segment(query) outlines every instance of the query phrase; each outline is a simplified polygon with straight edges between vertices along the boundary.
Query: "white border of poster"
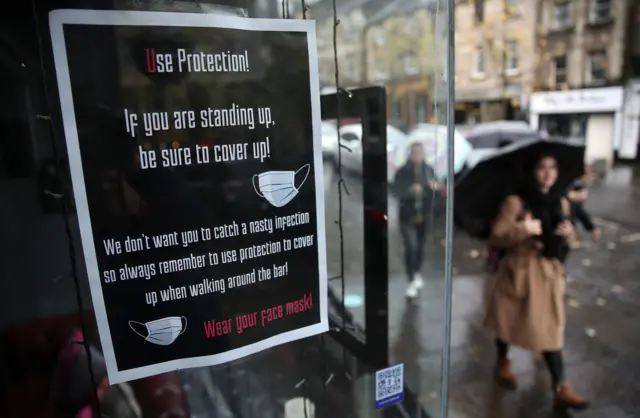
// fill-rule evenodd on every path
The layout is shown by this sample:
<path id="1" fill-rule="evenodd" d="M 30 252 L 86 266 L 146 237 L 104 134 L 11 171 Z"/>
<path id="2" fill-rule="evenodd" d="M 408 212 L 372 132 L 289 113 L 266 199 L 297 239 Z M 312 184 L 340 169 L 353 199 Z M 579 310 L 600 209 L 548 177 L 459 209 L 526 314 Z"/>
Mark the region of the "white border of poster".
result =
<path id="1" fill-rule="evenodd" d="M 315 21 L 307 20 L 255 19 L 209 14 L 174 13 L 164 12 L 79 10 L 61 10 L 51 11 L 49 21 L 65 136 L 82 243 L 96 318 L 110 383 L 114 384 L 187 368 L 219 365 L 253 354 L 272 347 L 315 335 L 328 331 L 327 278 L 324 187 L 321 136 L 320 89 L 319 84 Z M 303 32 L 307 34 L 313 134 L 314 168 L 316 195 L 317 235 L 319 275 L 320 323 L 280 334 L 237 349 L 213 355 L 180 359 L 122 371 L 118 370 L 106 313 L 94 244 L 80 151 L 63 28 L 65 24 L 121 26 L 157 26 L 225 28 L 253 31 Z"/>

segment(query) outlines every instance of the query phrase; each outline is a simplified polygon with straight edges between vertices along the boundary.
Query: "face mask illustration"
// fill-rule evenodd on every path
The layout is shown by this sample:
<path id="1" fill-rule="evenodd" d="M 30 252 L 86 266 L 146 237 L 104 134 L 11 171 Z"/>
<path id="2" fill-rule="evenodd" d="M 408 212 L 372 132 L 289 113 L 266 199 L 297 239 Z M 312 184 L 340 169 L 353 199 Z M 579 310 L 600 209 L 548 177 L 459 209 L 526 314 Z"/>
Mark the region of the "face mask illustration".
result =
<path id="1" fill-rule="evenodd" d="M 310 169 L 310 165 L 306 164 L 296 171 L 270 171 L 254 175 L 252 180 L 254 188 L 258 196 L 262 197 L 275 207 L 280 207 L 284 206 L 293 200 L 308 177 Z M 296 176 L 304 174 L 302 179 L 296 188 Z"/>
<path id="2" fill-rule="evenodd" d="M 129 321 L 130 328 L 137 334 L 149 342 L 158 345 L 166 346 L 171 344 L 186 330 L 187 324 L 187 320 L 184 316 L 180 317 L 174 316 L 176 317 L 168 317 L 144 323 L 133 321 Z"/>

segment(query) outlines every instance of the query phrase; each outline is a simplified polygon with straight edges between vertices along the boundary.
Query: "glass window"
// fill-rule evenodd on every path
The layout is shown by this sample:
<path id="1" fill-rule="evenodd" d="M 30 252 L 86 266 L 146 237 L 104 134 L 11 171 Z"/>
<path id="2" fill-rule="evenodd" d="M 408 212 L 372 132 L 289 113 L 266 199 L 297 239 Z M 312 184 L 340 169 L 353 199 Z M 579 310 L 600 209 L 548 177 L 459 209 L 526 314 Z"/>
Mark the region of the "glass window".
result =
<path id="1" fill-rule="evenodd" d="M 473 75 L 478 76 L 483 76 L 485 71 L 484 47 L 477 47 L 474 52 L 474 71 Z"/>
<path id="2" fill-rule="evenodd" d="M 591 0 L 590 14 L 589 13 L 590 21 L 595 23 L 603 21 L 609 19 L 611 15 L 611 0 Z"/>
<path id="3" fill-rule="evenodd" d="M 570 27 L 572 23 L 571 12 L 571 1 L 562 1 L 553 3 L 553 28 L 557 30 L 561 30 Z"/>
<path id="4" fill-rule="evenodd" d="M 606 83 L 607 77 L 607 59 L 606 54 L 603 50 L 599 52 L 594 52 L 590 53 L 587 59 L 587 67 L 586 82 L 589 84 L 599 84 Z"/>
<path id="5" fill-rule="evenodd" d="M 307 40 L 293 32 L 270 31 L 260 36 L 233 28 L 233 35 L 209 35 L 207 27 L 144 30 L 134 25 L 93 25 L 91 36 L 83 35 L 81 24 L 66 29 L 75 107 L 63 99 L 64 112 L 77 115 L 83 142 L 80 162 L 93 195 L 76 201 L 69 160 L 77 157 L 64 130 L 52 48 L 62 45 L 52 41 L 47 25 L 51 4 L 36 1 L 0 17 L 6 42 L 0 42 L 0 90 L 4 96 L 0 126 L 3 137 L 0 147 L 0 415 L 3 418 L 96 416 L 118 417 L 310 417 L 330 411 L 333 417 L 439 416 L 450 396 L 447 395 L 452 266 L 444 261 L 451 254 L 452 214 L 447 212 L 447 195 L 460 171 L 458 147 L 447 142 L 447 8 L 403 1 L 404 30 L 391 33 L 383 29 L 398 16 L 398 2 L 339 2 L 340 24 L 334 51 L 334 18 L 330 3 L 308 0 L 309 10 L 302 9 L 302 3 L 277 1 L 222 1 L 247 10 L 195 1 L 69 0 L 64 6 L 72 9 L 158 11 L 185 14 L 236 16 L 251 26 L 251 18 L 303 18 L 317 21 L 317 58 L 323 116 L 318 130 L 306 122 L 315 112 L 288 99 L 318 92 L 305 88 L 310 54 L 298 52 Z M 294 214 L 272 233 L 276 241 L 286 230 L 305 230 L 297 209 L 303 200 L 322 196 L 328 291 L 312 303 L 326 303 L 330 318 L 330 332 L 279 345 L 232 362 L 186 369 L 172 365 L 172 371 L 127 382 L 110 381 L 107 378 L 106 362 L 111 357 L 98 330 L 97 312 L 89 287 L 96 278 L 115 288 L 127 279 L 127 287 L 158 286 L 134 303 L 130 293 L 112 292 L 118 302 L 114 316 L 127 306 L 144 305 L 151 313 L 119 321 L 127 332 L 113 332 L 111 340 L 128 341 L 133 336 L 138 345 L 126 345 L 129 353 L 146 353 L 138 358 L 160 364 L 173 349 L 200 349 L 204 344 L 182 343 L 192 332 L 208 335 L 208 343 L 248 340 L 253 318 L 261 336 L 271 328 L 279 331 L 278 309 L 269 306 L 272 293 L 258 282 L 267 272 L 284 297 L 309 278 L 302 273 L 287 281 L 287 270 L 294 262 L 312 277 L 318 270 L 306 255 L 293 256 L 287 268 L 267 257 L 262 269 L 255 268 L 256 283 L 249 268 L 242 277 L 211 269 L 202 278 L 202 287 L 188 287 L 189 301 L 179 301 L 185 293 L 172 287 L 191 273 L 135 280 L 132 275 L 158 259 L 141 260 L 130 246 L 124 260 L 104 255 L 108 248 L 116 249 L 100 239 L 101 255 L 114 265 L 102 271 L 103 276 L 88 273 L 90 255 L 85 259 L 86 222 L 81 219 L 80 205 L 89 205 L 92 220 L 101 219 L 100 233 L 121 234 L 124 238 L 148 228 L 164 236 L 171 224 L 193 224 L 202 215 L 206 220 L 275 219 L 282 214 Z M 399 220 L 406 196 L 393 179 L 407 162 L 408 123 L 434 123 L 420 136 L 429 154 L 426 159 L 435 172 L 433 189 L 418 202 L 416 216 Z M 250 136 L 248 154 L 258 149 L 271 154 L 265 163 L 252 154 L 246 160 L 228 163 L 229 154 L 207 165 L 153 171 L 149 163 L 150 149 L 161 155 L 186 156 L 180 152 L 192 144 L 194 149 L 222 147 L 239 158 L 242 148 L 226 147 Z M 203 51 L 203 54 L 247 52 L 247 70 L 165 75 L 160 64 L 174 59 L 173 51 Z M 377 371 L 387 366 L 404 364 L 402 404 L 376 411 L 375 397 L 388 382 L 376 381 Z M 224 255 L 224 265 L 233 264 L 232 244 L 234 238 L 251 244 L 258 231 L 223 237 L 230 229 L 212 231 L 216 237 L 193 244 Z M 189 111 L 224 109 L 229 127 L 190 128 L 203 120 Z M 403 240 L 405 222 L 416 222 L 419 239 L 411 252 L 417 260 L 406 265 Z M 149 117 L 146 128 L 159 129 L 133 139 L 132 112 L 136 108 Z M 303 302 L 286 300 L 282 321 L 305 321 L 294 315 Z M 314 141 L 322 141 L 322 181 L 304 168 L 319 161 Z M 178 260 L 172 267 L 192 263 L 174 255 L 186 248 L 157 248 L 166 257 Z M 185 308 L 205 300 L 195 319 L 181 317 Z M 481 292 L 480 280 L 472 282 L 462 276 L 466 289 Z M 399 54 L 397 46 L 411 42 L 411 54 Z M 376 61 L 369 63 L 368 47 L 376 47 Z M 462 325 L 470 346 L 472 325 Z M 455 168 L 448 166 L 448 156 L 456 151 Z M 323 183 L 324 190 L 307 187 L 315 181 Z M 154 314 L 162 309 L 172 309 L 168 316 Z M 316 260 L 317 230 L 312 230 Z M 137 128 L 145 129 L 144 115 Z"/>
<path id="6" fill-rule="evenodd" d="M 518 70 L 519 63 L 519 59 L 518 40 L 509 40 L 506 44 L 505 64 L 505 68 L 507 72 L 513 72 Z"/>
<path id="7" fill-rule="evenodd" d="M 552 64 L 553 66 L 555 77 L 555 85 L 560 86 L 568 82 L 568 77 L 567 60 L 566 56 L 561 56 L 554 59 Z"/>

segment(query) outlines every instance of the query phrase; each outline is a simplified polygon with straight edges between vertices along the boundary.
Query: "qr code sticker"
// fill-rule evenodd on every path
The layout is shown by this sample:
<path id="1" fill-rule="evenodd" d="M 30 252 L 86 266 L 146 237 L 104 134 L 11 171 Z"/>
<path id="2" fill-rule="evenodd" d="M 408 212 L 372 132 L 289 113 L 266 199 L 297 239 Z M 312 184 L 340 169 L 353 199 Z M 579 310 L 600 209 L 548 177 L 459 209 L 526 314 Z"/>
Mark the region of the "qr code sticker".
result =
<path id="1" fill-rule="evenodd" d="M 377 402 L 394 396 L 403 393 L 404 364 L 399 364 L 388 368 L 380 370 L 376 372 L 376 393 L 375 398 Z"/>

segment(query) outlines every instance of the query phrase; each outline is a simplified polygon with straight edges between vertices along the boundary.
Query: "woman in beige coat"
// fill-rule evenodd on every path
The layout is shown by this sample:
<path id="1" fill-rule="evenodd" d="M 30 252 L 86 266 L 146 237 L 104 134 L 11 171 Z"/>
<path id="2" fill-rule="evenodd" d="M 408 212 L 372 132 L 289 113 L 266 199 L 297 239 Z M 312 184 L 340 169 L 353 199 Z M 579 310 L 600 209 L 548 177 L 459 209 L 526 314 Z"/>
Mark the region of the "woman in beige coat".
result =
<path id="1" fill-rule="evenodd" d="M 485 325 L 495 333 L 498 356 L 496 373 L 499 383 L 510 389 L 517 388 L 517 381 L 508 358 L 509 345 L 515 345 L 530 351 L 541 352 L 552 377 L 556 406 L 570 408 L 583 409 L 588 407 L 588 402 L 573 393 L 565 379 L 562 353 L 565 325 L 564 298 L 566 273 L 562 264 L 558 259 L 564 247 L 573 235 L 573 228 L 569 218 L 569 204 L 559 191 L 553 190 L 559 173 L 556 160 L 553 156 L 543 156 L 535 162 L 530 182 L 517 194 L 507 196 L 492 231 L 491 244 L 507 251 L 497 270 L 495 285 L 489 297 L 485 321 Z"/>

